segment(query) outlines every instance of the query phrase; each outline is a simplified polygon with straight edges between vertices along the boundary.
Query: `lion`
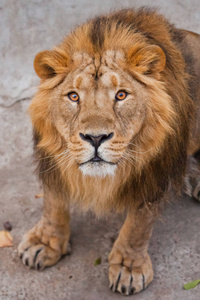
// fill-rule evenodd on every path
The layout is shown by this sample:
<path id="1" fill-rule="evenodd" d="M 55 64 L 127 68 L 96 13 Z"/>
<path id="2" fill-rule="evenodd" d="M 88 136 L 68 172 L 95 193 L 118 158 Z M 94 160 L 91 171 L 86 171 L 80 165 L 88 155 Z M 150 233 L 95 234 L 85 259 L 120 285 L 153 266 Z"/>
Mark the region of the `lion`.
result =
<path id="1" fill-rule="evenodd" d="M 154 223 L 157 219 L 165 202 L 170 188 L 180 192 L 183 186 L 189 195 L 199 197 L 200 168 L 197 161 L 200 147 L 200 87 L 198 79 L 200 75 L 200 35 L 176 28 L 154 10 L 143 8 L 138 10 L 127 9 L 96 17 L 74 30 L 54 49 L 40 52 L 35 57 L 34 68 L 41 80 L 38 91 L 33 99 L 29 110 L 33 125 L 34 137 L 34 151 L 37 163 L 39 176 L 43 184 L 44 196 L 44 212 L 40 221 L 29 231 L 24 236 L 18 248 L 18 252 L 23 263 L 31 268 L 41 269 L 56 264 L 62 255 L 69 253 L 70 221 L 69 209 L 71 205 L 79 206 L 84 211 L 92 210 L 99 216 L 110 214 L 126 213 L 126 219 L 109 256 L 109 280 L 111 289 L 125 295 L 135 294 L 145 289 L 153 279 L 153 267 L 147 250 Z"/>

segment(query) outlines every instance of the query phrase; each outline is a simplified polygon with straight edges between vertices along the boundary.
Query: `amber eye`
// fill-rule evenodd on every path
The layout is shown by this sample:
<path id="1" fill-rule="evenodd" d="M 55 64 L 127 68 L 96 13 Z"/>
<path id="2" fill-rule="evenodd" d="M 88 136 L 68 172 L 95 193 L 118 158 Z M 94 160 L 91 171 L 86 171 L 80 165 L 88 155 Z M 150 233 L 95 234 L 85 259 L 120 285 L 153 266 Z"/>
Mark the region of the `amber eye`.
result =
<path id="1" fill-rule="evenodd" d="M 127 96 L 127 92 L 126 92 L 122 90 L 120 90 L 120 92 L 119 90 L 115 96 L 115 100 L 117 101 L 121 101 L 124 100 Z"/>
<path id="2" fill-rule="evenodd" d="M 71 101 L 76 102 L 80 101 L 79 100 L 79 98 L 78 94 L 74 92 L 69 92 L 71 93 L 67 93 L 69 94 L 67 95 Z"/>

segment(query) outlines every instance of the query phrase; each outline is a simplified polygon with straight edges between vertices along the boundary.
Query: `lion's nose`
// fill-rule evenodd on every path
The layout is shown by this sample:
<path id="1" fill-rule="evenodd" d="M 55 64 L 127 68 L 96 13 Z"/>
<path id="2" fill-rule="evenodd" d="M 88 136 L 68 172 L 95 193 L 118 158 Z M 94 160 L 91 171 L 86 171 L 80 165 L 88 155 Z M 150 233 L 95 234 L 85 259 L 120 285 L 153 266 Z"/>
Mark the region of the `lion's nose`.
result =
<path id="1" fill-rule="evenodd" d="M 88 134 L 83 135 L 85 134 L 80 133 L 80 137 L 84 140 L 88 142 L 96 149 L 104 142 L 112 138 L 114 134 L 113 133 L 113 132 L 109 134 L 104 134 L 96 136 Z"/>

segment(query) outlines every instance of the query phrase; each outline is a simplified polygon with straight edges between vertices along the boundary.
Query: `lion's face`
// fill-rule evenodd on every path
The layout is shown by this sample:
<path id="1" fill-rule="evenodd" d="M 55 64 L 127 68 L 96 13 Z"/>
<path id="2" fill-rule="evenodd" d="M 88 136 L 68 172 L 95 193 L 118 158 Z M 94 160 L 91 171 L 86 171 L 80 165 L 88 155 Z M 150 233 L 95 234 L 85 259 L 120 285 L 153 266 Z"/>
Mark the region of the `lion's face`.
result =
<path id="1" fill-rule="evenodd" d="M 35 70 L 42 79 L 39 92 L 33 101 L 31 107 L 31 114 L 34 127 L 39 133 L 41 140 L 38 146 L 44 149 L 46 153 L 52 154 L 62 170 L 67 171 L 70 166 L 75 166 L 85 175 L 96 177 L 104 177 L 108 175 L 114 175 L 121 167 L 126 170 L 126 166 L 140 170 L 145 163 L 161 148 L 165 138 L 171 129 L 169 122 L 174 117 L 170 98 L 165 91 L 165 87 L 159 79 L 165 64 L 165 56 L 161 48 L 157 46 L 139 44 L 129 48 L 129 52 L 119 49 L 112 50 L 107 49 L 102 53 L 86 51 L 76 51 L 69 55 L 62 49 L 40 52 L 35 58 Z"/>
<path id="2" fill-rule="evenodd" d="M 61 85 L 53 90 L 51 97 L 52 101 L 51 106 L 51 112 L 55 126 L 60 134 L 65 139 L 68 151 L 66 156 L 70 158 L 71 163 L 77 164 L 84 175 L 99 176 L 113 175 L 118 165 L 122 164 L 123 160 L 128 161 L 131 153 L 130 147 L 132 142 L 134 143 L 134 138 L 140 130 L 145 120 L 146 106 L 146 102 L 148 98 L 148 94 L 142 84 L 132 78 L 128 73 L 123 70 L 122 66 L 124 58 L 121 52 L 108 51 L 104 53 L 100 62 L 98 58 L 93 59 L 88 55 L 77 54 L 72 58 L 76 63 L 73 70 L 69 73 Z"/>

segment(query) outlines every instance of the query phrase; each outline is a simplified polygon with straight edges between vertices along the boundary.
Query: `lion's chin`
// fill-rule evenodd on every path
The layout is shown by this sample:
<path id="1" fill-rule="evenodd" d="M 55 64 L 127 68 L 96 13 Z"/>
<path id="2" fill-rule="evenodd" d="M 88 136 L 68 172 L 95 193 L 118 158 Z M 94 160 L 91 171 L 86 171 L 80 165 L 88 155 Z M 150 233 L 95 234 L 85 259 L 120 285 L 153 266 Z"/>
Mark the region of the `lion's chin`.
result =
<path id="1" fill-rule="evenodd" d="M 118 165 L 100 161 L 102 162 L 88 162 L 83 164 L 79 166 L 79 168 L 83 174 L 84 175 L 86 175 L 94 177 L 99 177 L 103 178 L 107 176 L 114 176 L 116 169 L 117 166 Z"/>

